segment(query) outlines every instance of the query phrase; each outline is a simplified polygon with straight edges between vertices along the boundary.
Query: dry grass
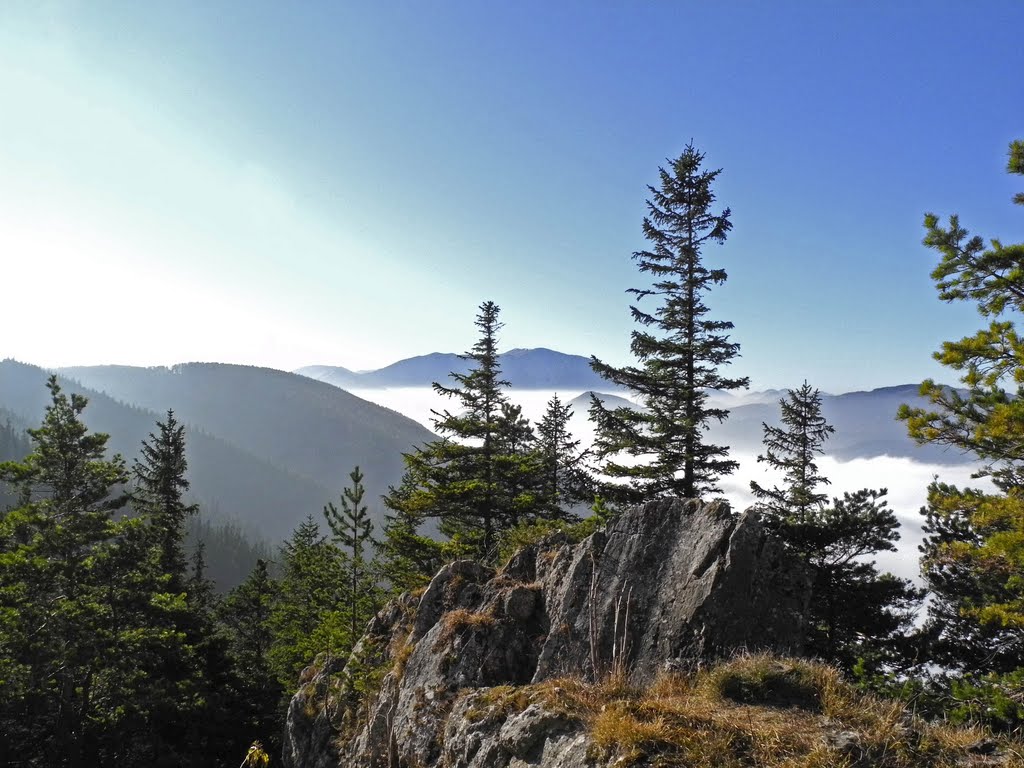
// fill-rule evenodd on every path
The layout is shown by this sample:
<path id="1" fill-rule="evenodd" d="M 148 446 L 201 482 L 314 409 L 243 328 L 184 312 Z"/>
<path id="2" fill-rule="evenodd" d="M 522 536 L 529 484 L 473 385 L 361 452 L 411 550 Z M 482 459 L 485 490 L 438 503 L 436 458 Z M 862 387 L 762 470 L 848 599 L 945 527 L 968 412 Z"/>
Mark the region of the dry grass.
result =
<path id="1" fill-rule="evenodd" d="M 615 677 L 594 685 L 571 679 L 558 679 L 531 686 L 507 686 L 488 690 L 479 700 L 473 714 L 476 719 L 507 716 L 537 702 L 578 720 L 589 729 L 598 756 L 618 766 L 696 766 L 717 768 L 853 768 L 860 765 L 881 768 L 946 768 L 994 765 L 969 750 L 988 735 L 980 730 L 927 725 L 908 714 L 900 704 L 862 695 L 843 681 L 837 670 L 817 663 L 752 654 L 690 676 L 665 676 L 642 691 Z M 1003 743 L 1002 766 L 1024 768 L 1013 744 Z"/>
<path id="2" fill-rule="evenodd" d="M 411 599 L 415 600 L 419 600 L 426 592 L 428 588 L 429 584 L 425 584 L 418 587 L 411 589 L 409 592 Z"/>
<path id="3" fill-rule="evenodd" d="M 465 630 L 473 630 L 493 627 L 496 621 L 493 613 L 486 611 L 480 611 L 476 612 L 461 608 L 447 612 L 442 619 L 442 629 L 438 639 L 439 644 L 447 643 L 457 634 Z"/>
<path id="4" fill-rule="evenodd" d="M 451 609 L 455 604 L 461 591 L 467 582 L 465 576 L 461 573 L 455 573 L 444 586 L 442 597 L 442 604 L 447 609 Z"/>
<path id="5" fill-rule="evenodd" d="M 555 548 L 544 550 L 538 553 L 537 558 L 538 567 L 542 565 L 547 566 L 554 562 L 558 557 L 560 553 L 559 549 Z"/>
<path id="6" fill-rule="evenodd" d="M 404 674 L 406 664 L 408 660 L 415 648 L 415 644 L 407 640 L 399 646 L 392 655 L 393 660 L 392 671 L 399 680 Z"/>

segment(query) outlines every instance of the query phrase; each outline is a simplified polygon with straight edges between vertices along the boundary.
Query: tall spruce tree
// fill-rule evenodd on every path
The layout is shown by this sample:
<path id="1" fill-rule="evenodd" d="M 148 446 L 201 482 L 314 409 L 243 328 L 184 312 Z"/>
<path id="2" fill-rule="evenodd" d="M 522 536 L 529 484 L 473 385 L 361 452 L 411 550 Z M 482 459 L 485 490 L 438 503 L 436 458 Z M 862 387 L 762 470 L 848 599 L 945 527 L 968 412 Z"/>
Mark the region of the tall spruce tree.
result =
<path id="1" fill-rule="evenodd" d="M 157 423 L 158 431 L 143 442 L 133 469 L 134 488 L 130 500 L 136 515 L 125 522 L 120 547 L 133 555 L 137 566 L 120 579 L 115 589 L 127 595 L 120 610 L 123 619 L 128 615 L 144 630 L 134 632 L 135 645 L 123 660 L 144 683 L 127 710 L 133 717 L 135 730 L 149 732 L 141 747 L 130 753 L 130 764 L 170 765 L 215 762 L 238 750 L 238 735 L 225 725 L 230 722 L 235 677 L 229 666 L 224 645 L 216 641 L 207 585 L 190 578 L 183 545 L 186 520 L 198 510 L 182 498 L 189 488 L 184 430 L 169 410 L 165 421 Z"/>
<path id="2" fill-rule="evenodd" d="M 377 610 L 378 592 L 370 562 L 375 544 L 372 534 L 373 525 L 364 501 L 365 491 L 362 473 L 357 465 L 349 475 L 351 485 L 344 488 L 340 499 L 342 510 L 338 510 L 332 502 L 324 508 L 325 518 L 333 534 L 334 542 L 341 550 L 342 581 L 339 592 L 342 606 L 348 620 L 349 629 L 345 651 L 349 653 L 361 636 L 364 626 Z"/>
<path id="3" fill-rule="evenodd" d="M 715 213 L 712 186 L 721 170 L 703 170 L 704 155 L 690 143 L 668 169 L 660 168 L 660 187 L 649 186 L 648 213 L 642 224 L 650 248 L 632 254 L 641 272 L 650 274 L 654 282 L 650 287 L 629 289 L 638 302 L 652 296 L 661 302 L 651 312 L 631 305 L 631 315 L 640 328 L 632 332 L 631 350 L 639 365 L 615 367 L 592 357 L 591 366 L 601 377 L 638 394 L 646 410 L 624 408 L 606 409 L 598 398 L 592 396 L 591 417 L 596 426 L 595 454 L 604 461 L 601 472 L 614 480 L 629 480 L 628 485 L 610 483 L 603 493 L 613 501 L 628 502 L 651 496 L 666 495 L 693 497 L 717 490 L 717 479 L 736 470 L 737 462 L 728 458 L 728 448 L 707 443 L 705 433 L 710 423 L 727 419 L 728 411 L 708 403 L 708 391 L 747 388 L 748 378 L 728 378 L 719 371 L 739 354 L 739 345 L 727 337 L 733 323 L 709 318 L 705 295 L 728 278 L 725 269 L 705 267 L 703 259 L 704 246 L 724 243 L 731 227 L 729 208 Z"/>
<path id="4" fill-rule="evenodd" d="M 827 494 L 818 491 L 819 486 L 828 485 L 830 481 L 821 475 L 816 464 L 816 457 L 822 454 L 824 442 L 835 432 L 821 413 L 821 393 L 805 382 L 799 389 L 788 391 L 786 397 L 779 400 L 782 428 L 762 423 L 765 452 L 757 457 L 757 461 L 766 463 L 770 468 L 782 473 L 784 484 L 769 489 L 752 480 L 750 484 L 751 490 L 761 505 L 763 518 L 770 528 L 778 529 L 788 523 L 800 523 L 808 520 L 828 499 Z"/>
<path id="5" fill-rule="evenodd" d="M 963 389 L 957 390 L 926 380 L 919 393 L 930 401 L 930 408 L 901 407 L 898 417 L 906 422 L 910 436 L 919 442 L 946 445 L 977 456 L 983 464 L 979 476 L 990 478 L 995 491 L 959 487 L 935 481 L 929 489 L 921 571 L 934 598 L 929 604 L 928 630 L 934 654 L 957 675 L 951 686 L 953 696 L 964 702 L 970 716 L 994 720 L 1003 727 L 1019 728 L 1024 721 L 1024 705 L 1018 695 L 1024 675 L 1024 546 L 1024 341 L 1016 327 L 1024 312 L 1024 243 L 1008 244 L 971 235 L 953 214 L 945 227 L 935 214 L 926 214 L 924 244 L 942 257 L 932 273 L 941 301 L 971 301 L 988 321 L 987 327 L 961 340 L 944 342 L 934 356 L 941 364 L 958 373 Z M 1007 171 L 1024 176 L 1024 140 L 1010 143 Z M 1017 193 L 1012 202 L 1024 206 L 1024 193 Z"/>
<path id="6" fill-rule="evenodd" d="M 497 489 L 496 457 L 498 453 L 499 423 L 503 404 L 508 401 L 503 390 L 510 383 L 502 378 L 497 346 L 498 334 L 503 325 L 499 320 L 500 309 L 493 301 L 487 301 L 480 305 L 475 323 L 481 335 L 471 351 L 459 357 L 472 363 L 470 371 L 464 374 L 451 372 L 455 387 L 434 382 L 433 388 L 439 394 L 458 401 L 461 408 L 455 415 L 448 410 L 435 413 L 434 430 L 447 439 L 435 445 L 441 450 L 431 457 L 439 482 L 434 485 L 440 505 L 452 504 L 450 512 L 442 514 L 442 524 L 450 534 L 466 536 L 471 540 L 482 534 L 478 544 L 482 553 L 489 553 L 493 545 L 495 532 L 502 524 Z"/>

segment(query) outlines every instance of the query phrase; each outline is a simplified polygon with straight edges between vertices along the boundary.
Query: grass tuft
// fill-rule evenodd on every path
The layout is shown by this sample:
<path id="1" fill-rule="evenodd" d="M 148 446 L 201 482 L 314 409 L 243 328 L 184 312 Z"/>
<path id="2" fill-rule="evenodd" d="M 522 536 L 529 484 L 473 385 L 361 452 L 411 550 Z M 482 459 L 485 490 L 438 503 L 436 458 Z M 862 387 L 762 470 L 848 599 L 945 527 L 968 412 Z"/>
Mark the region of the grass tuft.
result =
<path id="1" fill-rule="evenodd" d="M 447 612 L 442 619 L 442 629 L 438 639 L 439 644 L 447 643 L 457 634 L 465 630 L 473 630 L 493 627 L 496 622 L 494 615 L 488 611 L 479 611 L 475 612 L 460 608 Z"/>
<path id="2" fill-rule="evenodd" d="M 754 704 L 788 709 L 794 707 L 813 712 L 821 712 L 823 704 L 821 697 L 839 683 L 838 672 L 828 667 L 763 655 L 741 656 L 729 663 L 714 668 L 703 676 L 703 683 L 709 695 L 740 704 Z"/>

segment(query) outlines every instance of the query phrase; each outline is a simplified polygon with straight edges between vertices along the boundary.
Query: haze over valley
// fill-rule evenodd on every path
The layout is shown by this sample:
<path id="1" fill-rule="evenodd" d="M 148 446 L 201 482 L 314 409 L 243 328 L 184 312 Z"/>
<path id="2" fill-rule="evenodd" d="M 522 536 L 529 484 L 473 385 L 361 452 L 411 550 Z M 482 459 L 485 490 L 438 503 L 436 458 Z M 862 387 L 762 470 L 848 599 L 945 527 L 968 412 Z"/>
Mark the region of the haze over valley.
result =
<path id="1" fill-rule="evenodd" d="M 402 478 L 402 454 L 434 438 L 434 413 L 454 406 L 430 387 L 433 381 L 450 384 L 449 371 L 465 372 L 467 364 L 456 354 L 435 353 L 396 362 L 380 370 L 353 373 L 336 366 L 310 366 L 292 373 L 248 366 L 191 363 L 165 368 L 90 365 L 57 370 L 64 385 L 91 398 L 85 417 L 92 428 L 112 434 L 111 449 L 130 458 L 169 407 L 188 427 L 192 491 L 208 519 L 235 522 L 255 541 L 282 542 L 309 513 L 319 519 L 322 507 L 338 497 L 350 469 L 358 464 L 365 473 L 371 514 L 379 530 L 385 513 L 378 497 Z M 894 416 L 900 403 L 920 404 L 916 385 L 908 385 L 823 396 L 823 413 L 836 430 L 821 461 L 822 473 L 833 480 L 829 492 L 838 496 L 866 485 L 889 488 L 889 502 L 904 526 L 899 552 L 881 555 L 883 566 L 902 576 L 916 578 L 921 515 L 927 484 L 937 474 L 958 484 L 972 484 L 973 457 L 933 445 L 917 446 Z M 586 358 L 542 348 L 513 350 L 500 356 L 511 398 L 536 425 L 553 394 L 572 405 L 571 432 L 588 447 L 595 434 L 587 412 L 593 390 L 611 407 L 635 401 L 594 374 Z M 710 428 L 709 439 L 729 446 L 741 469 L 721 481 L 722 495 L 738 510 L 753 504 L 749 481 L 765 482 L 773 476 L 755 459 L 762 451 L 762 423 L 778 424 L 780 391 L 711 394 L 714 402 L 730 409 L 729 419 Z M 8 360 L 0 363 L 0 406 L 23 428 L 38 422 L 46 399 L 44 369 Z"/>
<path id="2" fill-rule="evenodd" d="M 822 413 L 836 430 L 825 446 L 825 455 L 819 462 L 823 475 L 832 481 L 826 492 L 838 496 L 866 486 L 889 489 L 888 502 L 902 523 L 902 538 L 897 552 L 879 553 L 879 566 L 904 578 L 918 579 L 918 553 L 927 486 L 936 476 L 956 485 L 990 488 L 988 481 L 971 478 L 978 467 L 975 457 L 947 447 L 917 444 L 907 436 L 906 426 L 895 419 L 900 404 L 923 405 L 916 384 L 905 384 L 872 390 L 822 395 Z M 611 407 L 627 404 L 637 407 L 629 393 L 613 388 L 593 374 L 586 358 L 540 349 L 515 351 L 510 396 L 532 422 L 538 423 L 550 398 L 556 394 L 574 407 L 569 429 L 588 447 L 595 431 L 587 413 L 595 382 L 598 396 Z M 451 401 L 437 394 L 430 386 L 431 381 L 449 384 L 446 370 L 465 371 L 465 364 L 457 355 L 437 353 L 398 362 L 379 371 L 371 371 L 346 378 L 335 373 L 346 369 L 324 365 L 301 368 L 295 372 L 333 383 L 362 398 L 401 413 L 431 429 L 436 412 L 451 407 Z M 786 393 L 773 390 L 735 393 L 712 393 L 712 401 L 729 409 L 729 418 L 722 424 L 712 424 L 707 439 L 730 446 L 731 456 L 739 461 L 740 470 L 721 480 L 722 495 L 737 511 L 756 502 L 749 488 L 751 479 L 766 484 L 775 477 L 756 457 L 763 452 L 763 424 L 779 425 L 779 399 Z M 557 363 L 549 373 L 538 373 L 538 368 L 551 359 Z"/>

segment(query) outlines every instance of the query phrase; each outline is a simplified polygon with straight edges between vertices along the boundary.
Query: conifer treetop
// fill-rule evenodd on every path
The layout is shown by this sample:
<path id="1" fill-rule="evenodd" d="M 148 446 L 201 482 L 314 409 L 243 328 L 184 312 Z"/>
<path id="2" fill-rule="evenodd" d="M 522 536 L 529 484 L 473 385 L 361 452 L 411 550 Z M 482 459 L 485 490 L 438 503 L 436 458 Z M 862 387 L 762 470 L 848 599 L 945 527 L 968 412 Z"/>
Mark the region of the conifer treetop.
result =
<path id="1" fill-rule="evenodd" d="M 729 339 L 732 322 L 710 318 L 704 295 L 728 278 L 725 269 L 706 266 L 702 258 L 705 246 L 724 243 L 732 226 L 728 207 L 716 212 L 713 184 L 721 171 L 703 169 L 704 154 L 691 144 L 666 168 L 659 168 L 660 186 L 651 186 L 642 230 L 650 246 L 631 255 L 641 271 L 654 279 L 650 286 L 627 289 L 637 300 L 629 309 L 638 327 L 631 334 L 631 351 L 638 364 L 616 368 L 592 357 L 591 367 L 607 380 L 637 393 L 645 409 L 607 409 L 593 396 L 590 414 L 598 429 L 593 451 L 604 463 L 600 470 L 609 478 L 629 481 L 607 485 L 604 493 L 615 501 L 628 502 L 655 495 L 678 495 L 689 498 L 718 490 L 717 479 L 734 471 L 739 464 L 727 457 L 727 447 L 708 444 L 705 433 L 709 423 L 726 419 L 729 411 L 708 404 L 708 390 L 736 390 L 749 386 L 747 377 L 726 377 L 720 369 L 739 355 L 739 345 Z M 649 307 L 645 299 L 656 299 L 657 306 Z"/>

